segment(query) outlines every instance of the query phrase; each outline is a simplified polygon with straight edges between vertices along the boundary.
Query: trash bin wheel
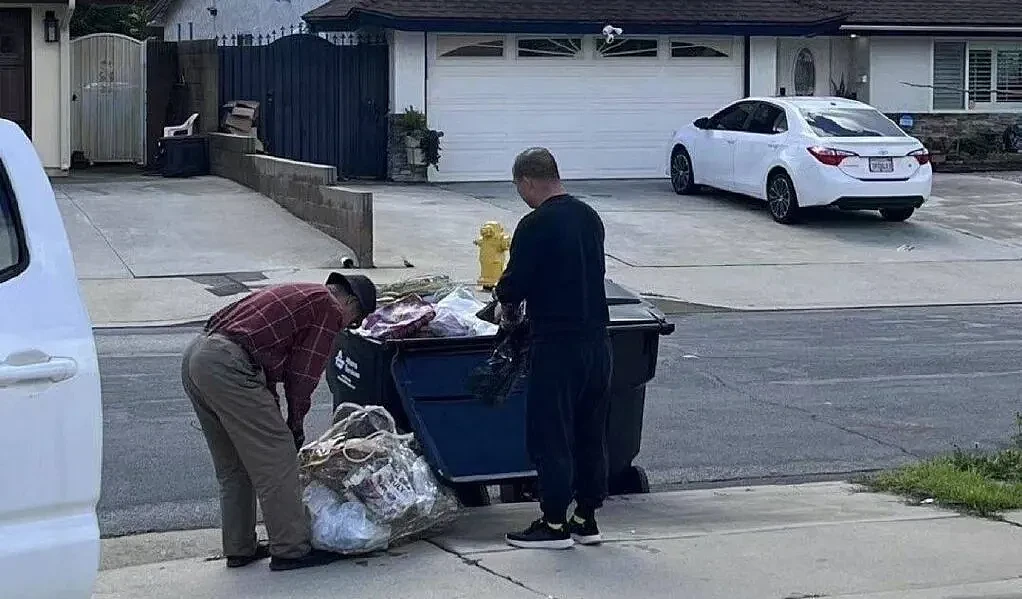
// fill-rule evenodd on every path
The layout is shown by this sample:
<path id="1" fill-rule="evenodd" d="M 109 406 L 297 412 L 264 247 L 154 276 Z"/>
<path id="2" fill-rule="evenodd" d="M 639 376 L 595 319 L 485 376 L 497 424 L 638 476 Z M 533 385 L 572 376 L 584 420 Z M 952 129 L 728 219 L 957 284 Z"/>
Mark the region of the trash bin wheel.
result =
<path id="1" fill-rule="evenodd" d="M 455 493 L 460 502 L 466 507 L 481 507 L 488 506 L 492 503 L 487 485 L 466 483 L 453 486 Z"/>
<path id="2" fill-rule="evenodd" d="M 620 481 L 620 488 L 621 494 L 645 494 L 650 492 L 650 487 L 646 471 L 642 467 L 633 465 L 623 472 Z"/>

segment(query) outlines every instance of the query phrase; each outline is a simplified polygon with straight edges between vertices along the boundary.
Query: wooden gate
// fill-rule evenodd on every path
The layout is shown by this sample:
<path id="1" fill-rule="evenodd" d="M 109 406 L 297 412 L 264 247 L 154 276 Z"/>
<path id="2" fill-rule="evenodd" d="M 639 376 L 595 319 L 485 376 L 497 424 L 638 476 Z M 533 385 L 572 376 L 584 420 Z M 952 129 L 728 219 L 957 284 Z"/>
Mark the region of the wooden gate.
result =
<path id="1" fill-rule="evenodd" d="M 104 33 L 85 36 L 71 40 L 72 103 L 71 122 L 72 153 L 79 150 L 90 163 L 122 162 L 145 164 L 145 83 L 144 46 L 142 42 L 124 35 Z"/>
<path id="2" fill-rule="evenodd" d="M 259 134 L 269 154 L 280 157 L 335 166 L 340 177 L 385 178 L 387 173 L 387 115 L 389 104 L 389 49 L 383 36 L 344 34 L 323 36 L 300 33 L 252 40 L 223 39 L 220 49 L 220 105 L 233 100 L 253 100 L 259 102 Z"/>

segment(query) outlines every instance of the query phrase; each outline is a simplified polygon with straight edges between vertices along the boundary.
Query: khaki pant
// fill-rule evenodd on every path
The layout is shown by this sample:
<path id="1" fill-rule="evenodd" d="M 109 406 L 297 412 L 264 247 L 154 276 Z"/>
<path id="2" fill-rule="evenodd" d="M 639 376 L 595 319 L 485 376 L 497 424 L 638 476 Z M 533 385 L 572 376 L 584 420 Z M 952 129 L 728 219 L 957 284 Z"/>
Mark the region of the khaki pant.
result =
<path id="1" fill-rule="evenodd" d="M 220 487 L 223 543 L 224 554 L 228 556 L 249 556 L 256 550 L 256 499 L 258 494 L 269 538 L 271 555 L 284 558 L 298 558 L 310 551 L 309 522 L 302 502 L 298 474 L 297 453 L 292 435 L 273 395 L 267 387 L 265 375 L 242 348 L 223 336 L 202 334 L 191 343 L 183 356 L 182 381 L 186 392 L 192 402 L 210 450 Z"/>

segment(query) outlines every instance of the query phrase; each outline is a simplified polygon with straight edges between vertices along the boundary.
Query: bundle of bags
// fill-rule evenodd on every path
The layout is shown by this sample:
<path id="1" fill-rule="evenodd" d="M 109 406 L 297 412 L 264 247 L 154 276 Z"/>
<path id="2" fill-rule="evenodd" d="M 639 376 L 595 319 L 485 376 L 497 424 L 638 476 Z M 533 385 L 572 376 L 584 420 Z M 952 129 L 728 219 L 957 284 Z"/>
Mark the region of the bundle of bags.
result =
<path id="1" fill-rule="evenodd" d="M 458 500 L 451 491 L 439 483 L 417 446 L 413 435 L 399 435 L 392 416 L 382 407 L 342 404 L 335 410 L 332 427 L 319 438 L 300 449 L 299 460 L 304 502 L 311 517 L 312 543 L 315 548 L 350 555 L 371 553 L 414 538 L 453 522 L 459 508 Z"/>
<path id="2" fill-rule="evenodd" d="M 381 307 L 368 317 L 357 332 L 366 336 L 381 340 L 420 337 L 462 337 L 495 335 L 498 329 L 496 325 L 476 317 L 485 306 L 468 287 L 456 285 L 446 275 L 432 275 L 407 280 L 380 287 Z"/>

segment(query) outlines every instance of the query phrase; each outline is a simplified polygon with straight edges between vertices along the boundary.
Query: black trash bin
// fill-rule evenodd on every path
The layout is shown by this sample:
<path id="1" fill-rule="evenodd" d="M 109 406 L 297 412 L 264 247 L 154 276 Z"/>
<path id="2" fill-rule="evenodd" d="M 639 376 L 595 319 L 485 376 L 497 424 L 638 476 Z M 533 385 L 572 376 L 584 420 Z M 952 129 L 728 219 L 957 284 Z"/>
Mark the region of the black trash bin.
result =
<path id="1" fill-rule="evenodd" d="M 493 337 L 405 339 L 380 342 L 345 331 L 337 337 L 326 374 L 336 408 L 340 403 L 383 406 L 392 414 L 401 430 L 415 433 L 428 460 L 442 479 L 454 486 L 463 502 L 471 506 L 488 503 L 487 485 L 502 484 L 502 499 L 513 500 L 524 498 L 535 479 L 535 472 L 528 458 L 525 446 L 524 394 L 516 392 L 500 406 L 491 406 L 474 399 L 467 387 L 468 375 L 488 358 L 493 348 Z M 631 292 L 608 280 L 606 287 L 612 323 L 609 328 L 614 354 L 608 438 L 611 494 L 645 493 L 649 488 L 644 471 L 632 463 L 640 451 L 646 385 L 655 375 L 660 336 L 673 333 L 674 327 L 660 311 Z"/>
<path id="2" fill-rule="evenodd" d="M 208 145 L 208 139 L 201 135 L 163 137 L 158 140 L 158 166 L 162 176 L 170 178 L 183 178 L 210 174 L 210 165 Z"/>

